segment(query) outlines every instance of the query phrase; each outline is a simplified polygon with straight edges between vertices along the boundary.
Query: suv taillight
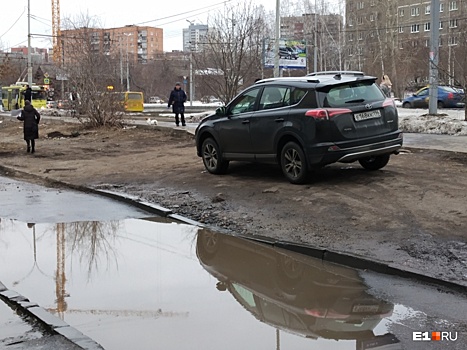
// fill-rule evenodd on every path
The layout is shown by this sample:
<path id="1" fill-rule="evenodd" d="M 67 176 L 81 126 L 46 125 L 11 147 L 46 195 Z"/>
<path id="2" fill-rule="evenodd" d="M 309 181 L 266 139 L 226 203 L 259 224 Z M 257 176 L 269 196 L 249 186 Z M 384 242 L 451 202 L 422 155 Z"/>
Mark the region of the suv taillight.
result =
<path id="1" fill-rule="evenodd" d="M 386 98 L 384 102 L 383 103 L 383 107 L 391 106 L 395 107 L 395 104 L 393 99 L 391 98 Z"/>
<path id="2" fill-rule="evenodd" d="M 349 109 L 345 108 L 329 108 L 325 109 L 322 108 L 318 109 L 313 109 L 306 112 L 305 115 L 306 116 L 312 117 L 316 119 L 327 119 L 327 120 L 337 115 L 345 114 L 347 113 L 351 113 L 353 112 Z"/>
<path id="3" fill-rule="evenodd" d="M 449 93 L 448 94 L 448 99 L 453 99 L 454 98 L 454 94 L 451 92 Z"/>

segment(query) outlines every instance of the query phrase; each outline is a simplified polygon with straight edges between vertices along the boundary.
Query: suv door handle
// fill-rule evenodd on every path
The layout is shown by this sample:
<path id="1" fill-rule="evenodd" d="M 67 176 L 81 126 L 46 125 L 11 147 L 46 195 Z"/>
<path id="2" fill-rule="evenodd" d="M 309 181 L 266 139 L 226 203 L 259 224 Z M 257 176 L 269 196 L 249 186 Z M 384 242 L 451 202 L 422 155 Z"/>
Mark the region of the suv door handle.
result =
<path id="1" fill-rule="evenodd" d="M 242 124 L 249 124 L 250 122 L 250 120 L 244 120 L 243 119 Z"/>
<path id="2" fill-rule="evenodd" d="M 283 122 L 284 120 L 284 118 L 279 118 L 275 119 L 275 122 Z"/>

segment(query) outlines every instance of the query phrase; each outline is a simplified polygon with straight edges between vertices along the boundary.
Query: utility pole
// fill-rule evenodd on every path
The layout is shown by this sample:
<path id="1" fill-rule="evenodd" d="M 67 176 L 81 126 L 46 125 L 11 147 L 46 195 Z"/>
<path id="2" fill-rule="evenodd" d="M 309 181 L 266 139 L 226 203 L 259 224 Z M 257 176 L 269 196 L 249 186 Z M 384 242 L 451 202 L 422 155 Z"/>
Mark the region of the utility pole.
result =
<path id="1" fill-rule="evenodd" d="M 32 86 L 32 67 L 31 48 L 31 39 L 30 20 L 30 0 L 28 0 L 28 47 L 27 68 L 28 82 L 29 86 Z"/>
<path id="2" fill-rule="evenodd" d="M 315 9 L 314 28 L 314 72 L 317 72 L 317 68 L 318 52 L 317 30 L 318 26 L 317 25 L 318 20 L 317 1 L 315 0 Z"/>
<path id="3" fill-rule="evenodd" d="M 190 40 L 189 44 L 190 50 L 190 59 L 189 66 L 190 73 L 189 71 L 190 76 L 190 80 L 189 84 L 190 94 L 189 92 L 190 98 L 190 106 L 193 106 L 194 93 L 193 74 L 193 49 L 192 44 L 194 43 Z M 185 20 L 190 23 L 190 24 L 188 31 L 191 38 L 191 29 L 195 30 L 193 26 L 194 25 L 192 21 L 188 20 Z"/>
<path id="4" fill-rule="evenodd" d="M 431 20 L 430 27 L 430 42 L 429 73 L 430 71 L 429 80 L 429 115 L 437 115 L 438 84 L 438 80 L 439 46 L 439 16 L 440 4 L 439 0 L 431 0 L 430 14 Z"/>
<path id="5" fill-rule="evenodd" d="M 274 77 L 279 77 L 280 75 L 279 57 L 280 33 L 280 0 L 276 0 L 276 13 L 275 34 L 275 39 L 274 60 Z"/>

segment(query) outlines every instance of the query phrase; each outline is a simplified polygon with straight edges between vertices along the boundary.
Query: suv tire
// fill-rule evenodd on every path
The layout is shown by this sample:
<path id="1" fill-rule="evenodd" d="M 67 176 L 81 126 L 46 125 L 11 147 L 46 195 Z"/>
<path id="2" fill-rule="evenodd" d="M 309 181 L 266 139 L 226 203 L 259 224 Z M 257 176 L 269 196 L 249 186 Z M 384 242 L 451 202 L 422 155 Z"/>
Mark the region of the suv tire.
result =
<path id="1" fill-rule="evenodd" d="M 295 142 L 289 142 L 282 148 L 280 162 L 282 171 L 286 178 L 293 184 L 302 184 L 307 182 L 309 174 L 306 157 L 301 147 Z"/>
<path id="2" fill-rule="evenodd" d="M 383 155 L 375 156 L 364 158 L 359 160 L 360 165 L 367 170 L 374 171 L 374 170 L 378 170 L 382 168 L 387 165 L 388 161 L 389 163 L 390 156 L 389 154 L 385 154 Z"/>
<path id="3" fill-rule="evenodd" d="M 203 142 L 201 150 L 202 152 L 202 157 L 204 165 L 207 171 L 213 174 L 226 174 L 229 164 L 229 162 L 222 159 L 222 156 L 218 145 L 215 140 L 211 138 L 208 138 Z"/>

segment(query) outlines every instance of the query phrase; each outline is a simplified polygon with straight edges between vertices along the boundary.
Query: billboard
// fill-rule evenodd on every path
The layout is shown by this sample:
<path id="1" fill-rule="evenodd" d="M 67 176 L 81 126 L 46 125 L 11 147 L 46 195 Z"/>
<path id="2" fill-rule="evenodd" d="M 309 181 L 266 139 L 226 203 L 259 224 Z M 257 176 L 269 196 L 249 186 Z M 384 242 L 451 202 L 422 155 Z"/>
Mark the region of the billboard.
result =
<path id="1" fill-rule="evenodd" d="M 279 39 L 279 64 L 280 68 L 285 69 L 306 69 L 307 62 L 306 57 L 307 55 L 306 50 L 306 46 L 304 41 L 295 40 L 291 40 Z M 265 45 L 264 56 L 264 68 L 274 68 L 275 49 L 275 45 L 274 38 L 266 41 Z"/>

